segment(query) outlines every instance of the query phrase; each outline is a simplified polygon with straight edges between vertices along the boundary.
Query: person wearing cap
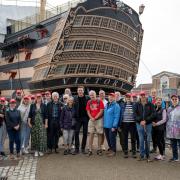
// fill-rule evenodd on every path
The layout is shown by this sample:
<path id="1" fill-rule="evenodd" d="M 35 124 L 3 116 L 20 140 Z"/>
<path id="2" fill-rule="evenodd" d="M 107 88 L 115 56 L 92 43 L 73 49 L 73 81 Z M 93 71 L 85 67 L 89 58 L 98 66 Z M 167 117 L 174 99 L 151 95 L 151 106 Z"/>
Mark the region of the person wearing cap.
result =
<path id="1" fill-rule="evenodd" d="M 16 148 L 17 158 L 21 157 L 20 156 L 20 143 L 21 145 L 20 138 L 20 131 L 21 117 L 20 112 L 16 107 L 16 101 L 15 99 L 11 99 L 9 103 L 9 109 L 7 110 L 5 115 L 6 119 L 6 126 L 9 138 L 9 143 L 10 155 L 10 159 L 14 159 L 14 143 L 16 144 Z"/>
<path id="2" fill-rule="evenodd" d="M 7 133 L 6 129 L 5 120 L 5 113 L 7 108 L 5 104 L 6 102 L 6 98 L 2 97 L 0 99 L 0 156 L 5 157 L 4 149 L 4 145 Z"/>
<path id="3" fill-rule="evenodd" d="M 51 92 L 50 91 L 46 91 L 45 93 L 45 97 L 44 104 L 46 105 L 50 102 L 52 101 L 51 94 Z"/>
<path id="4" fill-rule="evenodd" d="M 46 117 L 46 105 L 42 103 L 42 96 L 41 94 L 37 94 L 36 97 L 36 103 L 30 105 L 30 110 L 28 118 L 28 124 L 31 129 L 31 149 L 35 152 L 34 155 L 35 157 L 42 156 L 43 156 L 47 149 L 47 134 L 46 130 L 48 126 L 48 121 Z"/>
<path id="5" fill-rule="evenodd" d="M 180 153 L 180 110 L 179 99 L 177 95 L 172 95 L 171 97 L 171 101 L 172 105 L 168 108 L 167 113 L 167 117 L 166 132 L 166 136 L 171 140 L 172 154 L 172 158 L 168 161 L 172 162 L 176 162 L 179 161 L 178 150 L 178 148 Z"/>
<path id="6" fill-rule="evenodd" d="M 22 98 L 22 91 L 20 90 L 16 90 L 15 101 L 16 99 L 16 108 L 18 108 L 21 102 Z"/>
<path id="7" fill-rule="evenodd" d="M 36 99 L 35 95 L 31 95 L 30 97 L 31 101 L 31 104 L 35 104 L 36 100 Z"/>
<path id="8" fill-rule="evenodd" d="M 125 98 L 126 102 L 125 102 L 123 107 L 122 108 L 122 123 L 121 128 L 122 126 L 122 131 L 124 139 L 123 138 L 124 142 L 124 158 L 128 158 L 128 142 L 129 132 L 131 136 L 132 156 L 134 158 L 136 158 L 136 125 L 134 108 L 135 104 L 131 101 L 131 94 L 129 93 L 128 92 L 125 96 Z"/>
<path id="9" fill-rule="evenodd" d="M 114 93 L 110 93 L 108 97 L 109 102 L 105 108 L 104 113 L 104 129 L 106 138 L 109 148 L 107 154 L 110 158 L 111 157 L 116 155 L 116 140 L 117 130 L 120 119 L 121 107 L 116 103 L 115 99 L 115 95 Z"/>
<path id="10" fill-rule="evenodd" d="M 118 91 L 116 92 L 115 93 L 115 99 L 118 104 L 119 104 L 119 105 L 121 109 L 124 105 L 124 101 L 123 97 L 122 97 L 120 92 Z M 117 131 L 119 136 L 121 148 L 124 152 L 124 143 L 123 145 L 124 141 L 122 130 L 120 126 L 120 124 L 118 126 L 118 131 Z M 122 116 L 120 116 L 120 120 L 119 123 L 121 122 Z"/>
<path id="11" fill-rule="evenodd" d="M 30 108 L 30 100 L 29 96 L 24 96 L 22 101 L 19 107 L 18 108 L 19 112 L 20 111 L 21 116 L 21 120 L 22 120 L 20 128 L 21 136 L 21 150 L 22 154 L 28 154 L 29 152 L 28 153 L 28 148 L 30 137 L 30 128 L 28 124 L 28 119 Z"/>
<path id="12" fill-rule="evenodd" d="M 59 94 L 57 92 L 53 92 L 52 95 L 52 101 L 47 104 L 47 109 L 46 107 L 47 113 L 48 127 L 47 131 L 48 143 L 48 153 L 52 153 L 52 149 L 54 149 L 56 154 L 57 152 L 58 154 L 58 143 L 59 139 L 60 123 L 61 109 L 62 107 L 60 103 L 59 102 Z"/>
<path id="13" fill-rule="evenodd" d="M 157 160 L 164 160 L 165 143 L 165 127 L 167 116 L 166 109 L 162 108 L 162 98 L 158 97 L 156 97 L 155 110 L 156 110 L 155 117 L 154 121 L 153 122 L 154 133 L 156 138 L 156 143 L 158 147 L 159 151 L 159 155 L 158 155 L 154 158 Z"/>
<path id="14" fill-rule="evenodd" d="M 104 133 L 103 130 L 103 121 L 102 117 L 103 117 L 104 106 L 103 101 L 97 98 L 96 93 L 95 91 L 91 90 L 89 93 L 90 99 L 87 103 L 86 109 L 89 117 L 88 131 L 90 135 L 89 136 L 89 150 L 88 155 L 91 156 L 93 154 L 92 151 L 93 142 L 94 138 L 94 134 L 97 133 L 98 139 L 98 146 L 97 155 L 102 155 L 101 142 L 102 144 L 102 134 Z"/>
<path id="15" fill-rule="evenodd" d="M 135 114 L 136 126 L 138 131 L 140 146 L 140 154 L 139 161 L 144 160 L 145 154 L 148 162 L 152 161 L 151 160 L 149 154 L 150 143 L 152 136 L 152 121 L 154 120 L 155 116 L 155 109 L 153 104 L 149 102 L 144 91 L 143 91 L 141 92 L 140 93 L 140 100 L 135 106 Z"/>
<path id="16" fill-rule="evenodd" d="M 132 93 L 131 98 L 132 96 L 132 101 L 133 103 L 137 103 L 138 102 L 138 98 L 136 93 Z"/>

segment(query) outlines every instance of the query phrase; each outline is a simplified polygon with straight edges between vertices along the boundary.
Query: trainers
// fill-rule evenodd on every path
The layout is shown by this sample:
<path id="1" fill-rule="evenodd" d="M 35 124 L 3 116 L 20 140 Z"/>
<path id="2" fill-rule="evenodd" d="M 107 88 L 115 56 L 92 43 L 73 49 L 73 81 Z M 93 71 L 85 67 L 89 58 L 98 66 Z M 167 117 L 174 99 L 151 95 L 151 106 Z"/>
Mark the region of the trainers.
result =
<path id="1" fill-rule="evenodd" d="M 156 156 L 155 159 L 158 160 L 164 160 L 162 154 L 161 156 L 160 154 Z"/>
<path id="2" fill-rule="evenodd" d="M 24 149 L 24 154 L 29 154 L 29 152 L 27 148 Z"/>
<path id="3" fill-rule="evenodd" d="M 39 152 L 39 156 L 41 157 L 45 155 L 44 154 L 43 152 Z"/>
<path id="4" fill-rule="evenodd" d="M 97 155 L 102 156 L 102 150 L 97 150 Z"/>
<path id="5" fill-rule="evenodd" d="M 89 151 L 88 154 L 89 157 L 93 155 L 92 151 Z"/>
<path id="6" fill-rule="evenodd" d="M 148 164 L 150 162 L 154 162 L 153 161 L 149 156 L 147 159 Z"/>
<path id="7" fill-rule="evenodd" d="M 173 158 L 169 159 L 169 162 L 178 162 L 180 160 L 178 159 Z"/>
<path id="8" fill-rule="evenodd" d="M 34 156 L 37 157 L 39 156 L 38 151 L 35 151 L 35 152 Z"/>
<path id="9" fill-rule="evenodd" d="M 108 157 L 112 157 L 116 155 L 116 152 L 112 151 L 110 151 L 112 152 L 107 155 Z"/>
<path id="10" fill-rule="evenodd" d="M 64 154 L 64 155 L 68 155 L 69 154 L 67 149 L 66 151 L 65 149 Z"/>

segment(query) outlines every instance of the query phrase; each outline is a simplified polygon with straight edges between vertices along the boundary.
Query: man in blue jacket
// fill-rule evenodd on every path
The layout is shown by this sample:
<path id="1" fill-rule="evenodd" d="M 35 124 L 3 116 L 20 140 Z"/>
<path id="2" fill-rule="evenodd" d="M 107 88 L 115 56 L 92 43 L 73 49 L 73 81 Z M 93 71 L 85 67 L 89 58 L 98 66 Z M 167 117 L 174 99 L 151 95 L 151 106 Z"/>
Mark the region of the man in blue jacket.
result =
<path id="1" fill-rule="evenodd" d="M 110 93 L 108 97 L 109 101 L 106 107 L 105 106 L 104 115 L 104 127 L 105 133 L 109 148 L 108 155 L 109 156 L 111 157 L 116 155 L 116 140 L 117 130 L 120 118 L 121 109 L 119 105 L 115 102 L 115 95 L 114 93 Z"/>

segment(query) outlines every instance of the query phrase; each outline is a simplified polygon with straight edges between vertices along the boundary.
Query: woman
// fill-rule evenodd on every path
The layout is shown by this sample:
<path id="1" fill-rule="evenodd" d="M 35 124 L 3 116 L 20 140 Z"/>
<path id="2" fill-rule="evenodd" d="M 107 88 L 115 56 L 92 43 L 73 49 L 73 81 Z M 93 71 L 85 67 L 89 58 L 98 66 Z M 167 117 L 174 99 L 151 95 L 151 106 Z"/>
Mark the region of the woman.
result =
<path id="1" fill-rule="evenodd" d="M 16 100 L 11 98 L 9 108 L 6 112 L 6 125 L 9 138 L 9 143 L 10 155 L 10 159 L 14 159 L 14 142 L 16 145 L 17 158 L 21 157 L 20 156 L 20 132 L 21 118 L 20 111 L 16 109 Z"/>
<path id="2" fill-rule="evenodd" d="M 152 124 L 154 128 L 154 133 L 156 136 L 156 143 L 159 149 L 159 153 L 161 153 L 154 158 L 157 160 L 164 160 L 164 154 L 165 140 L 165 136 L 164 138 L 165 132 L 165 126 L 167 114 L 166 113 L 166 109 L 162 108 L 162 98 L 158 97 L 156 99 L 155 108 L 156 112 L 155 113 L 155 119 L 152 123 Z"/>
<path id="3" fill-rule="evenodd" d="M 177 95 L 172 95 L 171 98 L 172 105 L 168 108 L 167 115 L 167 122 L 166 129 L 167 139 L 168 137 L 171 141 L 172 151 L 173 156 L 170 160 L 171 163 L 171 161 L 175 162 L 179 161 L 178 153 L 178 149 L 180 148 L 180 109 L 179 100 Z M 178 147 L 179 145 L 179 148 Z"/>
<path id="4" fill-rule="evenodd" d="M 60 121 L 60 125 L 63 132 L 64 145 L 65 147 L 64 155 L 68 155 L 68 154 L 72 153 L 71 150 L 71 146 L 74 134 L 75 124 L 75 111 L 73 106 L 74 102 L 74 101 L 73 97 L 69 97 L 68 101 L 67 102 L 67 106 L 64 106 L 62 110 Z"/>
<path id="5" fill-rule="evenodd" d="M 37 94 L 36 97 L 36 102 L 35 104 L 31 104 L 30 109 L 28 121 L 29 126 L 31 129 L 31 149 L 35 151 L 34 157 L 43 156 L 46 151 L 47 147 L 47 141 L 46 128 L 48 127 L 48 123 L 46 117 L 46 105 L 42 103 L 42 96 L 41 94 Z"/>
<path id="6" fill-rule="evenodd" d="M 115 95 L 114 93 L 110 93 L 108 97 L 109 101 L 105 108 L 104 113 L 104 126 L 105 134 L 108 144 L 109 147 L 108 156 L 115 156 L 116 154 L 116 138 L 117 130 L 119 122 L 120 116 L 120 110 L 121 110 L 119 105 L 115 102 Z"/>
<path id="7" fill-rule="evenodd" d="M 21 139 L 21 152 L 24 154 L 28 154 L 29 152 L 28 153 L 28 148 L 30 136 L 30 129 L 28 123 L 28 119 L 30 108 L 30 100 L 28 96 L 24 96 L 24 97 L 19 107 L 18 108 L 19 112 L 20 111 L 22 122 L 20 127 Z"/>
<path id="8" fill-rule="evenodd" d="M 0 156 L 2 156 L 2 158 L 0 158 L 1 160 L 4 156 L 5 158 L 4 148 L 4 144 L 7 133 L 6 129 L 5 120 L 6 104 L 5 106 L 6 100 L 4 97 L 1 97 L 0 100 Z"/>

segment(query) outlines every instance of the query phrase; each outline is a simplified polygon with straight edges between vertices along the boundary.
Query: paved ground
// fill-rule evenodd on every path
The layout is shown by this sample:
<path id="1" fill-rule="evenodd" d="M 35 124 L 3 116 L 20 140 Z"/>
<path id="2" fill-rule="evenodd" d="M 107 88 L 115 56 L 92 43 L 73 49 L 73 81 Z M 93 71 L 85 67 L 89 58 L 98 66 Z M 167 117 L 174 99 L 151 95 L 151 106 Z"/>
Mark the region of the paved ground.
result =
<path id="1" fill-rule="evenodd" d="M 66 156 L 63 155 L 63 149 L 61 149 L 59 154 L 46 155 L 40 158 L 34 158 L 33 155 L 23 156 L 21 160 L 9 161 L 8 159 L 0 161 L 0 180 L 3 180 L 3 177 L 7 177 L 8 180 L 46 180 L 122 180 L 161 180 L 180 180 L 180 163 L 170 163 L 166 161 L 160 162 L 155 161 L 151 163 L 143 162 L 138 162 L 137 160 L 130 157 L 124 160 L 122 152 L 118 151 L 117 157 L 108 158 L 105 154 L 100 157 L 96 155 L 96 152 L 92 157 L 88 157 L 85 155 L 80 154 L 75 156 L 70 155 Z M 167 148 L 168 159 L 170 155 Z M 119 146 L 117 150 L 120 150 Z"/>

